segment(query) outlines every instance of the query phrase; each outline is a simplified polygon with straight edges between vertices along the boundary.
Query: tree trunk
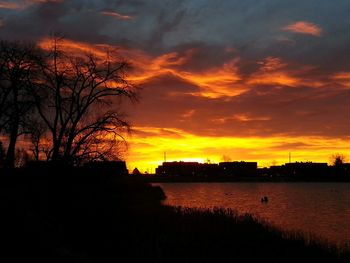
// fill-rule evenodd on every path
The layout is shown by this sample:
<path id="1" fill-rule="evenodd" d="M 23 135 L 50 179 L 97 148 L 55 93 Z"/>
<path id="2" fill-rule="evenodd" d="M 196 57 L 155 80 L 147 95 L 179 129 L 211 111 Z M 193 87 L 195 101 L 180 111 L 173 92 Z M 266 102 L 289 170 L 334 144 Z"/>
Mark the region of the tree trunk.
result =
<path id="1" fill-rule="evenodd" d="M 18 136 L 18 132 L 19 124 L 17 119 L 16 122 L 17 123 L 14 123 L 11 130 L 10 139 L 8 147 L 7 152 L 5 163 L 5 167 L 10 169 L 15 168 L 15 155 L 16 145 Z"/>
<path id="2" fill-rule="evenodd" d="M 13 85 L 12 91 L 13 93 L 13 112 L 12 114 L 10 130 L 9 143 L 6 156 L 5 163 L 5 167 L 11 169 L 15 168 L 15 156 L 16 146 L 19 130 L 19 120 L 20 116 L 19 115 L 18 94 L 18 89 L 16 85 Z"/>
<path id="3" fill-rule="evenodd" d="M 58 160 L 59 154 L 59 144 L 56 139 L 54 135 L 53 138 L 54 136 L 53 141 L 53 149 L 51 157 L 51 161 L 54 162 L 56 162 Z"/>

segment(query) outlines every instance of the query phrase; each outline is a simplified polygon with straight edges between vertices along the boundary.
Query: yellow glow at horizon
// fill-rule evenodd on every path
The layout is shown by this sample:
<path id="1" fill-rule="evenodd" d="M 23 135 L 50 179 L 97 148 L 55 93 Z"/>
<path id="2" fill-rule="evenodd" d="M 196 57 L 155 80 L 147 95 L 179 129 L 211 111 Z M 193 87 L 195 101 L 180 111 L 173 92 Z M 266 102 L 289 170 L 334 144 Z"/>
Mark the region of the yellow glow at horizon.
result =
<path id="1" fill-rule="evenodd" d="M 127 160 L 128 168 L 131 170 L 136 167 L 141 171 L 145 171 L 154 172 L 156 167 L 164 162 L 164 152 L 166 152 L 166 161 L 187 161 L 204 163 L 210 160 L 211 163 L 217 163 L 223 161 L 223 156 L 229 157 L 231 161 L 257 161 L 259 167 L 267 167 L 271 165 L 283 164 L 288 162 L 289 152 L 291 152 L 293 162 L 298 161 L 302 161 L 325 162 L 330 163 L 333 154 L 340 153 L 350 157 L 350 139 L 338 139 L 318 137 L 290 137 L 278 136 L 266 138 L 260 137 L 218 137 L 198 136 L 176 129 L 166 129 L 147 127 L 137 127 L 136 130 L 143 131 L 153 135 L 147 136 L 139 136 L 135 135 L 128 139 L 130 145 Z M 300 144 L 301 146 L 295 148 L 294 144 Z M 165 135 L 164 132 L 172 133 L 172 135 Z"/>

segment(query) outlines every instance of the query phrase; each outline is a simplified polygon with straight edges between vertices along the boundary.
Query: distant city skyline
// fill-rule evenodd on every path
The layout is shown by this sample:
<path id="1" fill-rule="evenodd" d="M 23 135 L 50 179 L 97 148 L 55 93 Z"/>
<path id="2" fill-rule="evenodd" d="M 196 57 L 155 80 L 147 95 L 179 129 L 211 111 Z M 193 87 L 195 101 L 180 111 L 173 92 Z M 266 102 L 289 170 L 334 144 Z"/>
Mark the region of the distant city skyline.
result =
<path id="1" fill-rule="evenodd" d="M 269 166 L 259 165 L 259 162 L 255 161 L 237 160 L 221 160 L 217 162 L 209 160 L 209 159 L 205 160 L 205 161 L 193 159 L 190 159 L 186 160 L 182 160 L 168 161 L 170 160 L 165 161 L 165 160 L 161 163 L 160 163 L 156 169 L 160 167 L 165 164 L 191 164 L 208 165 L 206 164 L 213 165 L 217 165 L 225 163 L 227 163 L 256 164 L 257 169 L 276 167 L 282 166 L 290 164 L 326 164 L 330 166 L 334 166 L 334 160 L 327 162 L 315 162 L 311 160 L 307 161 L 295 161 L 289 160 L 283 163 L 272 163 Z M 348 165 L 348 164 L 345 159 L 343 165 Z M 151 169 L 148 168 L 145 172 L 149 173 Z"/>

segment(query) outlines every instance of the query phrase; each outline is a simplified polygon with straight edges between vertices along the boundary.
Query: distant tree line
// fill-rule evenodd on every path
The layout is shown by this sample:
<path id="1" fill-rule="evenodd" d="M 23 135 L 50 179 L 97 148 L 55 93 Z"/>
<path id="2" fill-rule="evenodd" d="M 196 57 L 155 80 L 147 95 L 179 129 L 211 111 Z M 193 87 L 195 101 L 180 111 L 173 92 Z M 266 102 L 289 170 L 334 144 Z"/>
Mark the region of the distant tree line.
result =
<path id="1" fill-rule="evenodd" d="M 131 128 L 119 108 L 121 99 L 127 98 L 132 101 L 136 100 L 135 88 L 126 79 L 126 74 L 130 68 L 128 62 L 114 57 L 112 53 L 107 53 L 105 58 L 97 57 L 93 54 L 71 54 L 60 48 L 60 39 L 53 36 L 50 50 L 44 50 L 37 45 L 32 43 L 0 41 L 0 165 L 10 169 L 16 166 L 16 161 L 20 155 L 34 160 L 61 161 L 74 165 L 78 165 L 84 162 L 92 160 L 107 160 L 117 158 L 120 152 L 120 143 L 124 141 L 123 134 Z M 19 148 L 18 143 L 20 136 L 26 138 Z M 20 148 L 26 149 L 21 152 Z"/>

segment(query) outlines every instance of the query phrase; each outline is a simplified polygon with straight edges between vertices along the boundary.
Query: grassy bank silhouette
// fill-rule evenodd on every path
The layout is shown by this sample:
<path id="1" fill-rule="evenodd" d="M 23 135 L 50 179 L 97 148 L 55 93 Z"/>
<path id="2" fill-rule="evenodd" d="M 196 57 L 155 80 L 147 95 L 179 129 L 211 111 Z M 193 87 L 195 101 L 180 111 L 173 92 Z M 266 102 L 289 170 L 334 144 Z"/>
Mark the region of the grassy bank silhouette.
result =
<path id="1" fill-rule="evenodd" d="M 116 262 L 122 259 L 126 262 L 138 261 L 155 262 L 292 262 L 304 260 L 311 262 L 350 262 L 350 253 L 314 239 L 309 240 L 297 233 L 289 233 L 283 232 L 249 215 L 238 215 L 234 211 L 222 209 L 206 210 L 162 206 L 160 202 L 164 195 L 161 189 L 143 182 L 137 178 L 112 176 L 89 171 L 90 170 L 76 170 L 36 172 L 24 170 L 18 170 L 0 177 L 1 240 L 4 245 L 1 248 L 1 259 L 8 258 L 7 262 L 32 259 L 43 262 Z"/>

